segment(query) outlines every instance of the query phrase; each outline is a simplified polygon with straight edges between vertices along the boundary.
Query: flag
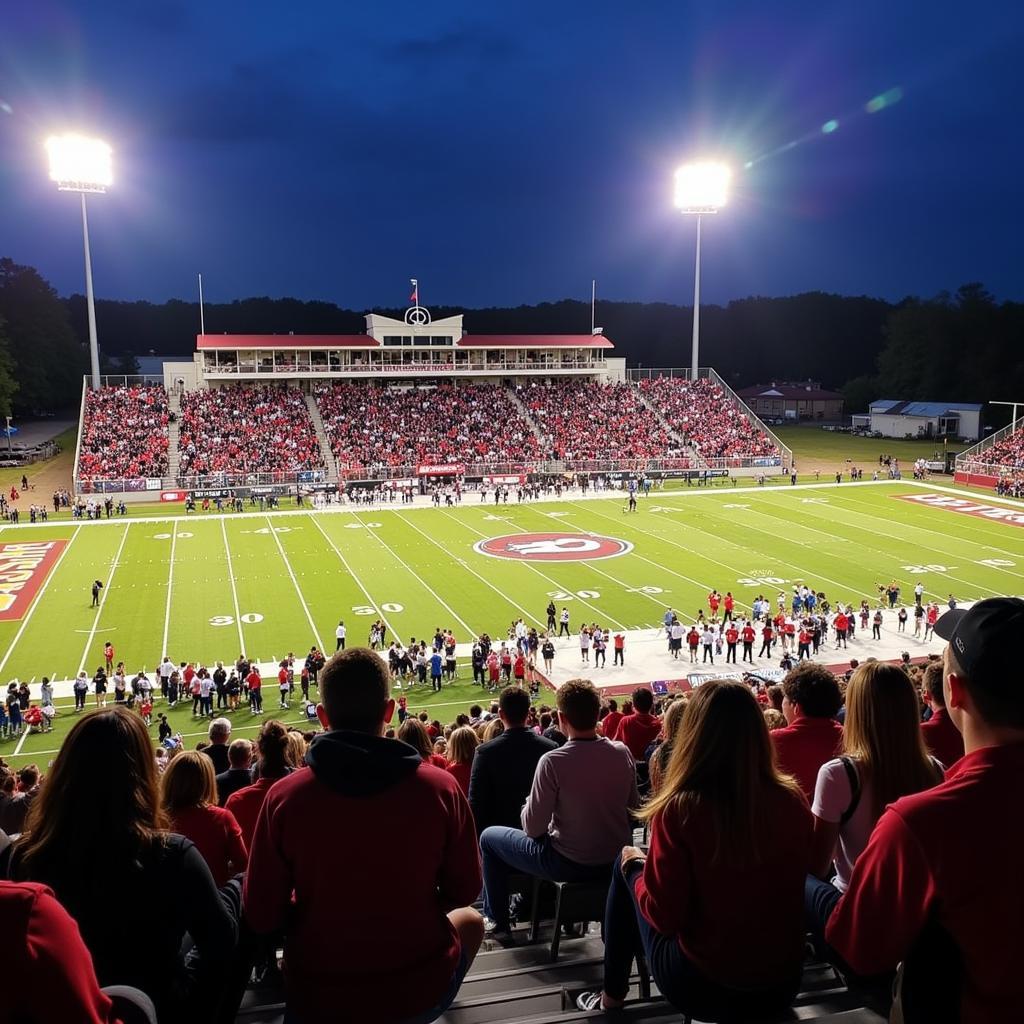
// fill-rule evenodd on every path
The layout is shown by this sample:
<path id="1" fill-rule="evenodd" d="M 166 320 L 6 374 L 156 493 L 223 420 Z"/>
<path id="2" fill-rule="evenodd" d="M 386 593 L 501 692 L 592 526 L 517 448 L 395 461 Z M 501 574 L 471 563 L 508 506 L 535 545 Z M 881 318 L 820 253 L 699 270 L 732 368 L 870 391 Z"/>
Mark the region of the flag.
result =
<path id="1" fill-rule="evenodd" d="M 409 301 L 414 304 L 418 304 L 418 279 L 410 279 L 412 290 Z"/>

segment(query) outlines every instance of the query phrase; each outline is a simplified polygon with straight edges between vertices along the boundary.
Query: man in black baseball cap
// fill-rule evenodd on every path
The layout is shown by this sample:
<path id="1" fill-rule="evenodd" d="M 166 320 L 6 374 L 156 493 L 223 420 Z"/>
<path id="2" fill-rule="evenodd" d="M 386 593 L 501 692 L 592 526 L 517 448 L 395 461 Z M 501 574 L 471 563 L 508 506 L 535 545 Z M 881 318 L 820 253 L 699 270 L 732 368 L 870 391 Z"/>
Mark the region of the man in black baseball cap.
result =
<path id="1" fill-rule="evenodd" d="M 1019 868 L 1024 851 L 1024 662 L 1016 652 L 1024 632 L 1024 599 L 993 598 L 947 612 L 938 621 L 934 631 L 945 640 L 943 690 L 949 715 L 963 736 L 965 753 L 937 787 L 898 800 L 885 809 L 855 867 L 850 884 L 829 921 L 825 939 L 857 974 L 876 975 L 904 964 L 902 1003 L 906 1020 L 962 1020 L 998 1022 L 1021 1018 L 1020 960 L 1024 955 L 1024 878 Z"/>

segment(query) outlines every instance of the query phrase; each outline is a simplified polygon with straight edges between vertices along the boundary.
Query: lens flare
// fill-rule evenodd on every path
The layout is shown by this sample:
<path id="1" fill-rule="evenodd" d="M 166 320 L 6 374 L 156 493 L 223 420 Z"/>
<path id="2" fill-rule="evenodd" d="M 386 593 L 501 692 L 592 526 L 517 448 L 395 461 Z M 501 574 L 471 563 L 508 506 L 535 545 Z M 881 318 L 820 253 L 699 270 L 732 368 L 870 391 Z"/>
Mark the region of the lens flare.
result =
<path id="1" fill-rule="evenodd" d="M 869 100 L 865 105 L 866 112 L 870 114 L 876 113 L 898 103 L 903 97 L 903 89 L 897 86 L 885 91 Z"/>

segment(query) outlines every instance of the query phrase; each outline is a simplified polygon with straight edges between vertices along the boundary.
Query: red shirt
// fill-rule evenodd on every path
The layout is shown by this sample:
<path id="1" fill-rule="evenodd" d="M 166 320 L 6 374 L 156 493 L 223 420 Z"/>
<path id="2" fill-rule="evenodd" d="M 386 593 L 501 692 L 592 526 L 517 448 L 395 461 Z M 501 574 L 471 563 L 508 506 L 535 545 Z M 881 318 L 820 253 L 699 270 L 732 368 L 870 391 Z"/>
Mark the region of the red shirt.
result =
<path id="1" fill-rule="evenodd" d="M 799 636 L 799 643 L 803 645 L 809 645 L 812 639 L 812 634 L 805 630 L 801 630 Z"/>
<path id="2" fill-rule="evenodd" d="M 921 724 L 922 736 L 930 753 L 940 761 L 948 769 L 953 767 L 964 755 L 963 737 L 950 718 L 945 707 L 935 707 L 931 718 Z"/>
<path id="3" fill-rule="evenodd" d="M 743 643 L 753 643 L 756 634 L 752 626 L 745 626 L 742 631 Z"/>
<path id="4" fill-rule="evenodd" d="M 818 772 L 822 764 L 839 756 L 842 739 L 842 725 L 831 719 L 798 715 L 789 726 L 770 732 L 775 749 L 776 762 L 780 770 L 795 777 L 810 802 L 813 798 Z"/>
<path id="5" fill-rule="evenodd" d="M 185 669 L 183 675 L 183 680 L 186 687 L 190 686 L 192 679 L 196 676 L 196 671 L 190 663 Z"/>
<path id="6" fill-rule="evenodd" d="M 742 989 L 772 988 L 788 978 L 798 979 L 802 968 L 804 935 L 803 890 L 809 864 L 813 820 L 807 804 L 798 794 L 772 787 L 757 795 L 756 838 L 759 860 L 740 852 L 740 862 L 727 851 L 717 851 L 711 808 L 707 802 L 694 804 L 683 821 L 682 815 L 661 813 L 652 818 L 649 857 L 634 882 L 638 905 L 646 920 L 662 935 L 675 936 L 681 949 L 700 971 L 719 984 Z"/>
<path id="7" fill-rule="evenodd" d="M 618 724 L 615 735 L 610 738 L 620 741 L 628 747 L 635 760 L 643 762 L 646 749 L 660 734 L 661 722 L 659 718 L 648 713 L 636 712 L 630 715 L 624 716 Z"/>
<path id="8" fill-rule="evenodd" d="M 724 606 L 725 610 L 731 612 L 734 607 L 734 598 L 728 594 L 724 599 Z"/>
<path id="9" fill-rule="evenodd" d="M 253 669 L 246 678 L 246 682 L 250 690 L 256 690 L 261 688 L 262 680 L 257 670 Z"/>
<path id="10" fill-rule="evenodd" d="M 840 614 L 836 616 L 834 623 L 835 629 L 839 632 L 843 632 L 847 631 L 849 623 L 847 616 L 844 614 Z"/>
<path id="11" fill-rule="evenodd" d="M 302 1021 L 315 1024 L 338 1020 L 340 1007 L 346 1020 L 389 1022 L 405 1020 L 436 1004 L 449 986 L 461 954 L 458 936 L 445 915 L 450 909 L 470 905 L 479 895 L 482 883 L 477 835 L 468 803 L 452 775 L 423 763 L 411 774 L 369 797 L 348 796 L 320 780 L 311 769 L 301 770 L 276 783 L 268 795 L 251 849 L 243 896 L 246 920 L 260 934 L 284 929 L 288 1005 Z M 402 878 L 402 899 L 381 899 L 391 879 Z M 410 857 L 410 837 L 415 835 L 415 855 Z"/>
<path id="12" fill-rule="evenodd" d="M 766 625 L 762 630 L 762 634 L 765 640 L 768 641 L 772 640 L 774 635 L 774 631 L 770 625 Z"/>
<path id="13" fill-rule="evenodd" d="M 272 785 L 278 780 L 261 778 L 254 783 L 231 794 L 223 807 L 234 816 L 240 828 L 246 850 L 251 849 L 257 821 L 266 795 Z"/>
<path id="14" fill-rule="evenodd" d="M 620 722 L 624 717 L 622 712 L 616 710 L 608 713 L 600 723 L 602 733 L 605 737 L 610 739 L 614 738 L 615 733 Z"/>
<path id="15" fill-rule="evenodd" d="M 978 749 L 962 758 L 939 786 L 895 801 L 883 814 L 855 865 L 848 891 L 835 908 L 826 929 L 826 939 L 858 973 L 873 974 L 892 969 L 906 956 L 929 919 L 950 934 L 963 959 L 960 1019 L 966 1022 L 1005 1022 L 1021 1019 L 1020 959 L 1024 943 L 1024 885 L 1020 870 L 1020 852 L 1024 845 L 1024 814 L 1019 813 L 1024 783 L 1024 743 Z"/>
<path id="16" fill-rule="evenodd" d="M 697 648 L 700 641 L 700 634 L 695 630 L 691 630 L 687 635 L 688 646 L 692 648 Z"/>
<path id="17" fill-rule="evenodd" d="M 446 767 L 446 771 L 454 777 L 458 783 L 464 795 L 468 797 L 469 785 L 472 767 L 472 762 L 467 763 L 457 762 L 449 762 Z"/>
<path id="18" fill-rule="evenodd" d="M 729 628 L 726 632 L 725 636 L 728 644 L 736 644 L 740 633 L 734 628 Z"/>
<path id="19" fill-rule="evenodd" d="M 222 886 L 235 874 L 244 871 L 248 861 L 247 850 L 238 821 L 230 810 L 215 806 L 183 808 L 173 814 L 171 826 L 173 831 L 190 839 L 196 846 L 210 868 L 217 886 Z"/>
<path id="20" fill-rule="evenodd" d="M 279 671 L 278 676 L 279 685 L 286 685 L 288 682 L 288 672 L 287 668 L 282 667 Z"/>
<path id="21" fill-rule="evenodd" d="M 4 990 L 4 1019 L 22 1021 L 65 1021 L 77 1024 L 117 1024 L 110 998 L 101 991 L 90 954 L 73 919 L 57 900 L 51 889 L 41 884 L 0 881 L 0 931 L 5 941 L 4 968 L 9 981 Z"/>
<path id="22" fill-rule="evenodd" d="M 615 634 L 613 641 L 615 650 L 623 650 L 624 648 L 625 637 L 621 634 Z"/>

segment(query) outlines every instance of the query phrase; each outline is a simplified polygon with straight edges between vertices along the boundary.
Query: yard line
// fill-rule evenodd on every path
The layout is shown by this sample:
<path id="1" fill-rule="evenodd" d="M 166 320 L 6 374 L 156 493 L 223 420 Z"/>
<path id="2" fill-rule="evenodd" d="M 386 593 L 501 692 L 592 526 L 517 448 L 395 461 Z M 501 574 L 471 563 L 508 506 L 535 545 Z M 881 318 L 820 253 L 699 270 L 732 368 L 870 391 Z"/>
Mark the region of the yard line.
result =
<path id="1" fill-rule="evenodd" d="M 271 535 L 274 539 L 292 582 L 311 628 L 318 647 L 323 652 L 324 647 L 316 626 L 286 554 L 277 533 L 272 524 L 269 515 L 266 520 Z"/>
<path id="2" fill-rule="evenodd" d="M 608 613 L 598 608 L 584 599 L 574 595 L 574 599 L 621 629 L 627 628 L 623 624 Z M 523 564 L 564 593 L 566 589 L 555 580 L 526 561 L 522 560 Z M 444 510 L 444 514 L 480 537 L 486 537 L 489 535 L 464 522 Z M 515 527 L 522 532 L 528 532 L 519 527 Z M 510 521 L 509 525 L 515 525 Z"/>
<path id="3" fill-rule="evenodd" d="M 222 533 L 227 561 L 228 575 L 231 587 L 235 617 L 238 633 L 240 652 L 244 652 L 245 647 L 238 599 L 230 549 L 226 531 L 225 521 L 222 517 L 221 521 Z"/>
<path id="4" fill-rule="evenodd" d="M 164 625 L 163 633 L 162 648 L 163 655 L 166 659 L 168 652 L 168 645 L 169 627 L 173 581 L 174 559 L 176 545 L 177 521 L 175 521 L 172 528 L 171 546 Z"/>
<path id="5" fill-rule="evenodd" d="M 441 598 L 411 566 L 398 556 L 388 544 L 378 534 L 376 530 L 367 530 L 371 535 L 436 599 L 455 619 L 466 631 L 469 636 L 476 635 L 475 631 Z M 355 520 L 365 527 L 359 514 L 355 514 Z"/>
<path id="6" fill-rule="evenodd" d="M 110 568 L 108 577 L 101 596 L 92 627 L 86 641 L 78 670 L 79 673 L 84 670 L 90 647 L 93 641 L 106 600 L 110 592 L 112 583 L 131 524 L 129 523 L 126 527 L 113 561 Z"/>
<path id="7" fill-rule="evenodd" d="M 544 628 L 546 624 L 539 619 L 533 616 L 526 610 L 483 576 L 477 572 L 463 559 L 456 559 L 456 562 L 472 574 L 515 608 L 527 619 Z M 435 540 L 428 534 L 407 520 L 401 514 L 396 512 L 397 517 L 405 522 L 430 542 L 450 556 L 450 552 L 441 544 Z"/>
<path id="8" fill-rule="evenodd" d="M 345 557 L 329 535 L 324 530 L 315 514 L 308 514 L 308 517 L 322 534 L 341 562 L 345 570 L 363 593 L 369 605 L 373 607 L 391 634 L 397 638 L 401 635 L 395 630 L 358 576 L 353 570 Z"/>
<path id="9" fill-rule="evenodd" d="M 57 575 L 57 571 L 63 559 L 72 546 L 82 527 L 79 525 L 70 539 L 61 552 L 48 575 L 42 584 L 31 606 L 25 616 L 20 627 L 0 662 L 0 673 L 3 670 L 35 611 L 38 607 L 51 580 Z"/>

